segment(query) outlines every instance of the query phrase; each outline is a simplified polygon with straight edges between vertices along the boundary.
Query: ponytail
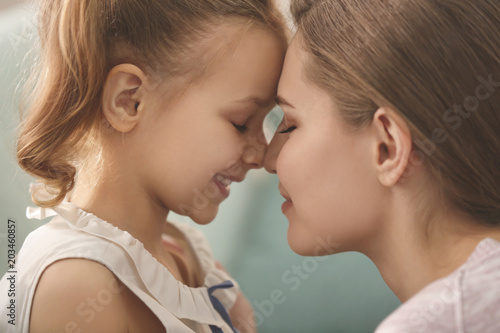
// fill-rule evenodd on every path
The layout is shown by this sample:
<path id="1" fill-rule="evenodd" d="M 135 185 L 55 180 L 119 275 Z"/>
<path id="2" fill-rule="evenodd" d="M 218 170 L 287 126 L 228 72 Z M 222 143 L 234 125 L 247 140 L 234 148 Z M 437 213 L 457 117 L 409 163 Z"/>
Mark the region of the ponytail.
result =
<path id="1" fill-rule="evenodd" d="M 55 197 L 47 201 L 37 200 L 36 193 L 32 193 L 32 199 L 38 205 L 44 207 L 54 206 L 61 202 L 69 191 L 74 188 L 76 173 L 75 161 L 82 148 L 83 139 L 99 118 L 101 95 L 106 73 L 106 45 L 104 39 L 103 1 L 93 0 L 52 0 L 43 2 L 39 17 L 39 28 L 41 48 L 41 57 L 38 66 L 35 88 L 28 101 L 30 110 L 28 117 L 23 120 L 17 146 L 17 161 L 24 170 L 42 181 Z"/>

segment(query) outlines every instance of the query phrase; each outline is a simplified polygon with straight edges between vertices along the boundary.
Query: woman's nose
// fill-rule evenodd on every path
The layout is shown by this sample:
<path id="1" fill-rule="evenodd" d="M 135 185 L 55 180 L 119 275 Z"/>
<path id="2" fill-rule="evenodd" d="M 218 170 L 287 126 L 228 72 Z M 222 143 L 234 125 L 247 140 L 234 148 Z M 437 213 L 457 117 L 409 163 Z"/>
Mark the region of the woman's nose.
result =
<path id="1" fill-rule="evenodd" d="M 276 162 L 282 148 L 287 139 L 288 135 L 282 134 L 277 131 L 270 143 L 267 149 L 266 153 L 264 157 L 264 167 L 268 172 L 273 174 L 277 173 L 276 166 Z"/>

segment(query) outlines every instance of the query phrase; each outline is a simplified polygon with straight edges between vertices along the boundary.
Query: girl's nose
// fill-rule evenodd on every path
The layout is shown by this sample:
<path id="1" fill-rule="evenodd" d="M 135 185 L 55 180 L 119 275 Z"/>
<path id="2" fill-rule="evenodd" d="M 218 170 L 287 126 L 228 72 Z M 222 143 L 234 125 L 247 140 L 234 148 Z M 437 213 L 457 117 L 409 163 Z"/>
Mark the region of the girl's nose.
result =
<path id="1" fill-rule="evenodd" d="M 243 153 L 242 158 L 243 162 L 248 165 L 252 168 L 258 169 L 263 167 L 263 162 L 267 149 L 267 144 L 263 131 L 256 136 L 252 136 L 248 138 L 248 144 L 246 148 Z"/>

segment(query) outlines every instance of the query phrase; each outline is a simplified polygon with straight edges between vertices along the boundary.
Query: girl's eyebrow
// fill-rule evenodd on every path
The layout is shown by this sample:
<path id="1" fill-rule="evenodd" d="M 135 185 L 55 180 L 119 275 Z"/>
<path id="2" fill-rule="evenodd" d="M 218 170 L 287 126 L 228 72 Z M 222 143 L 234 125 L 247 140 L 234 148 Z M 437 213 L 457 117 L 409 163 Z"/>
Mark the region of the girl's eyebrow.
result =
<path id="1" fill-rule="evenodd" d="M 268 106 L 269 102 L 265 101 L 263 98 L 256 96 L 250 96 L 245 98 L 233 101 L 236 103 L 245 104 L 254 104 L 259 107 L 264 107 Z"/>
<path id="2" fill-rule="evenodd" d="M 281 107 L 284 107 L 282 106 L 288 107 L 294 109 L 295 107 L 285 99 L 281 96 L 278 95 L 275 100 L 277 104 Z"/>

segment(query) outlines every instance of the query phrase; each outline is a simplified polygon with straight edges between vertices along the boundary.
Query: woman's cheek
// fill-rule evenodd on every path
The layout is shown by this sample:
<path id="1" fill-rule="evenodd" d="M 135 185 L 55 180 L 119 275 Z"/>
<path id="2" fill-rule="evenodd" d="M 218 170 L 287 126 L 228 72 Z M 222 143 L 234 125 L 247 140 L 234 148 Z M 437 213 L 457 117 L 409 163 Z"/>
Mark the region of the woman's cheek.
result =
<path id="1" fill-rule="evenodd" d="M 285 182 L 289 175 L 294 176 L 294 166 L 295 164 L 293 156 L 296 152 L 290 142 L 286 142 L 281 149 L 279 154 L 277 158 L 276 165 L 277 173 L 279 178 L 282 183 Z"/>
<path id="2" fill-rule="evenodd" d="M 309 167 L 310 158 L 304 144 L 292 140 L 286 143 L 282 149 L 277 161 L 277 172 L 281 183 L 289 193 L 293 201 L 294 194 L 297 195 L 297 191 L 305 190 L 306 185 L 303 181 L 311 171 Z"/>

